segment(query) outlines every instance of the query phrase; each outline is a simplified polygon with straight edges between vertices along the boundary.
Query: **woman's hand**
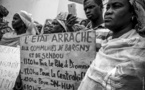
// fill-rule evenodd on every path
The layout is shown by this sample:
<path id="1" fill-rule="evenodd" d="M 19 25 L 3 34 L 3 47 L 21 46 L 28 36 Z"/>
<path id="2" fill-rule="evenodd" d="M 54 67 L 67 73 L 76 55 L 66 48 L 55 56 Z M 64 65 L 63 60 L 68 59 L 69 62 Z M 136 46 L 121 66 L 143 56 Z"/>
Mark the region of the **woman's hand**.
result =
<path id="1" fill-rule="evenodd" d="M 77 17 L 71 14 L 69 14 L 66 21 L 66 25 L 70 27 L 71 25 L 71 28 L 74 24 L 78 23 L 77 18 Z"/>
<path id="2" fill-rule="evenodd" d="M 123 87 L 123 82 L 122 84 L 121 79 L 123 78 L 119 77 L 110 76 L 108 81 L 107 84 L 108 84 L 112 87 L 116 89 L 119 89 Z"/>
<path id="3" fill-rule="evenodd" d="M 135 76 L 126 75 L 122 75 L 118 77 L 116 77 L 110 76 L 108 81 L 110 81 L 106 83 L 108 84 L 113 88 L 116 90 L 144 90 L 142 89 L 143 85 L 142 81 L 137 77 Z"/>

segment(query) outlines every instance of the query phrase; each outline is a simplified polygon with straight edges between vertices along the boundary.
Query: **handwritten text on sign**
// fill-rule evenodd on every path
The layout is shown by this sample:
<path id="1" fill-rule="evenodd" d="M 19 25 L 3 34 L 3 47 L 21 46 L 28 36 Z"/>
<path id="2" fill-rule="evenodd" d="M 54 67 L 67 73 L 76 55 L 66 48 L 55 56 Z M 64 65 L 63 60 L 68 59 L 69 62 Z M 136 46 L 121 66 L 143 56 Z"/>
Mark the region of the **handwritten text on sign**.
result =
<path id="1" fill-rule="evenodd" d="M 95 57 L 95 33 L 92 31 L 87 32 L 64 33 L 52 34 L 47 35 L 33 36 L 28 36 L 21 38 L 21 59 L 22 65 L 21 70 L 22 74 L 23 86 L 24 90 L 77 90 L 77 88 L 80 82 L 83 78 L 85 74 L 85 73 L 94 57 Z"/>
<path id="2" fill-rule="evenodd" d="M 20 67 L 20 50 L 19 48 L 4 46 L 0 46 L 0 90 L 13 90 L 13 88 L 15 84 L 16 79 L 19 73 Z"/>

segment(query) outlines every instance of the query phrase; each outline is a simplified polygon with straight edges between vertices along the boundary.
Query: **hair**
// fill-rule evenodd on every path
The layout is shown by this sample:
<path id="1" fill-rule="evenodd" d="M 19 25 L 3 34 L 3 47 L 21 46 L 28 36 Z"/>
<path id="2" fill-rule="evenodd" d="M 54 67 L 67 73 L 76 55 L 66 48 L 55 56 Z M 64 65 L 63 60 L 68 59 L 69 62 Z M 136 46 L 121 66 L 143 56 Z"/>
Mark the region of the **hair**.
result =
<path id="1" fill-rule="evenodd" d="M 129 4 L 130 5 L 129 8 L 130 6 L 129 11 L 130 12 L 133 14 L 132 18 L 133 16 L 132 20 L 134 28 L 135 28 L 138 22 L 137 21 L 137 17 L 135 16 L 137 16 L 135 12 L 135 10 L 133 6 L 133 5 L 130 4 L 130 1 Z"/>
<path id="2" fill-rule="evenodd" d="M 102 9 L 103 8 L 103 4 L 102 0 L 94 0 L 94 1 L 99 7 L 100 5 Z M 89 0 L 84 0 L 84 4 L 85 3 Z"/>
<path id="3" fill-rule="evenodd" d="M 9 10 L 8 12 L 7 8 L 3 7 L 5 6 L 0 5 L 0 17 L 5 17 L 9 14 Z"/>
<path id="4" fill-rule="evenodd" d="M 14 28 L 16 32 L 19 31 L 20 27 L 21 29 L 22 27 L 27 29 L 27 27 L 23 21 L 18 13 L 16 13 L 13 15 L 19 17 L 19 18 L 21 22 L 21 26 L 17 28 Z M 25 31 L 26 33 L 26 30 Z"/>

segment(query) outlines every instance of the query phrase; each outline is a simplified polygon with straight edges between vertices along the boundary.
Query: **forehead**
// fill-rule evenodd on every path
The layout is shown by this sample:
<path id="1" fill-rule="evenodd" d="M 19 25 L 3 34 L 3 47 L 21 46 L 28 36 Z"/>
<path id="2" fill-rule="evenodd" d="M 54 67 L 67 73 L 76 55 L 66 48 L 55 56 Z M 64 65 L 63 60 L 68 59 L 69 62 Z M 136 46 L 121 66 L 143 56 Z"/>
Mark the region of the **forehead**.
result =
<path id="1" fill-rule="evenodd" d="M 93 5 L 97 5 L 95 1 L 93 0 L 86 0 L 86 2 L 84 2 L 84 6 Z"/>
<path id="2" fill-rule="evenodd" d="M 55 21 L 55 23 L 59 22 L 55 19 L 51 22 L 54 23 Z"/>
<path id="3" fill-rule="evenodd" d="M 108 4 L 115 3 L 119 3 L 126 4 L 130 1 L 126 0 L 109 0 L 108 3 Z"/>
<path id="4" fill-rule="evenodd" d="M 60 24 L 55 18 L 52 22 L 52 24 L 58 24 L 56 25 Z"/>

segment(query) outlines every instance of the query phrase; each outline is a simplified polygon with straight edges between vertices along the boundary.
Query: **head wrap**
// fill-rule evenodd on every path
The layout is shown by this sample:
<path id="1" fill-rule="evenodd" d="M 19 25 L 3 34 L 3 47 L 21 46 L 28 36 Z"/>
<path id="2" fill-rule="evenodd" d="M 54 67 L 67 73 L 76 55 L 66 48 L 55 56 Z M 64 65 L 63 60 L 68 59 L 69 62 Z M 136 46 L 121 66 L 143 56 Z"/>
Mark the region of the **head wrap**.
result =
<path id="1" fill-rule="evenodd" d="M 61 25 L 65 30 L 65 32 L 67 32 L 67 28 L 65 22 L 66 21 L 68 16 L 68 12 L 61 12 L 57 15 L 56 19 Z"/>
<path id="2" fill-rule="evenodd" d="M 56 19 L 64 29 L 65 31 L 66 32 L 67 32 L 67 28 L 64 21 L 57 19 Z"/>
<path id="3" fill-rule="evenodd" d="M 61 12 L 57 15 L 56 19 L 62 20 L 66 20 L 68 16 L 68 12 Z"/>
<path id="4" fill-rule="evenodd" d="M 26 12 L 27 11 L 20 11 L 19 15 L 22 20 L 26 26 L 27 27 L 29 27 L 32 21 L 32 15 L 31 14 Z"/>
<path id="5" fill-rule="evenodd" d="M 136 15 L 137 21 L 137 26 L 136 24 L 137 30 L 137 31 L 143 34 L 145 34 L 145 0 L 129 0 L 130 3 L 133 7 Z"/>
<path id="6" fill-rule="evenodd" d="M 37 31 L 37 29 L 33 22 L 32 14 L 29 13 L 25 11 L 21 10 L 20 13 L 18 13 L 21 19 L 24 23 L 26 25 L 27 29 L 26 33 L 29 34 L 35 35 Z"/>

